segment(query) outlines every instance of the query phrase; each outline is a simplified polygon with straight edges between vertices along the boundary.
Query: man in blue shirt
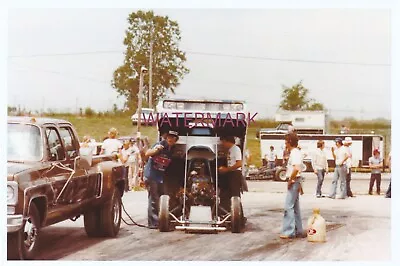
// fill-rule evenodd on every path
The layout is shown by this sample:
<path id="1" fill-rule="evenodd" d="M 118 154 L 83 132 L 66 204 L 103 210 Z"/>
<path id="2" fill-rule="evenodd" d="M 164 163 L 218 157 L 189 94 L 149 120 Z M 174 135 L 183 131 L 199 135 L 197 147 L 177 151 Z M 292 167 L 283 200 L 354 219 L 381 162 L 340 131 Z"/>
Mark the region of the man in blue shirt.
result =
<path id="1" fill-rule="evenodd" d="M 178 133 L 174 131 L 169 131 L 165 139 L 157 143 L 150 149 L 145 153 L 146 157 L 150 157 L 147 162 L 144 171 L 144 179 L 148 192 L 148 228 L 153 229 L 157 229 L 158 227 L 159 200 L 160 196 L 164 194 L 163 182 L 165 171 L 171 162 L 172 156 L 172 149 L 179 138 Z"/>

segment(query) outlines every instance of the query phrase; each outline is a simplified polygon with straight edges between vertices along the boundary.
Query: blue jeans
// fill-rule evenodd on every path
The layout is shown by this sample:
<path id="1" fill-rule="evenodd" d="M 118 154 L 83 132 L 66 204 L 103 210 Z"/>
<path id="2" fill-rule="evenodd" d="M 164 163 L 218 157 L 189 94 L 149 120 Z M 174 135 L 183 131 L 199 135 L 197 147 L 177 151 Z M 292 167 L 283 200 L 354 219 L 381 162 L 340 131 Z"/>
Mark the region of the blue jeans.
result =
<path id="1" fill-rule="evenodd" d="M 158 223 L 159 207 L 159 202 L 160 196 L 164 194 L 164 184 L 153 180 L 146 179 L 146 185 L 148 192 L 148 226 L 158 227 Z"/>
<path id="2" fill-rule="evenodd" d="M 347 172 L 347 167 L 344 165 L 340 166 L 336 166 L 334 172 L 334 174 L 332 182 L 332 188 L 331 192 L 330 197 L 333 198 L 336 196 L 336 192 L 337 186 L 338 181 L 340 181 L 340 191 L 339 198 L 343 199 L 346 198 L 347 194 L 346 184 Z"/>
<path id="3" fill-rule="evenodd" d="M 275 167 L 275 162 L 273 161 L 269 161 L 267 165 L 268 169 L 274 169 Z"/>
<path id="4" fill-rule="evenodd" d="M 303 234 L 303 230 L 300 210 L 299 199 L 299 192 L 300 182 L 301 178 L 298 178 L 295 183 L 293 183 L 289 190 L 288 188 L 286 199 L 284 215 L 283 220 L 282 234 L 288 236 L 294 237 L 298 234 Z"/>
<path id="5" fill-rule="evenodd" d="M 322 194 L 321 190 L 324 179 L 325 173 L 325 169 L 320 169 L 322 170 L 317 170 L 317 176 L 318 180 L 317 183 L 316 194 L 317 196 L 321 196 Z"/>

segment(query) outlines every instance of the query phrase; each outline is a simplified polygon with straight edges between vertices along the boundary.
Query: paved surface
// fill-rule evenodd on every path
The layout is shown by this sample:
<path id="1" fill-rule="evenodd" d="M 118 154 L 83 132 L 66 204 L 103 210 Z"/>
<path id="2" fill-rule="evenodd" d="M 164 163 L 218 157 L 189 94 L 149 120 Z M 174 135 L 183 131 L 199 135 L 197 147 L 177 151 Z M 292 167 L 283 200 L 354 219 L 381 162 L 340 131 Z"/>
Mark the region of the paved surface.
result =
<path id="1" fill-rule="evenodd" d="M 244 212 L 248 219 L 246 230 L 243 234 L 234 234 L 227 232 L 216 234 L 187 234 L 177 231 L 165 233 L 123 224 L 119 236 L 114 239 L 87 238 L 83 226 L 83 218 L 79 218 L 76 222 L 66 221 L 43 229 L 43 242 L 38 259 L 53 260 L 57 259 L 70 260 L 289 260 L 293 261 L 302 260 L 356 260 L 360 261 L 381 260 L 390 260 L 391 226 L 390 221 L 391 200 L 377 195 L 367 195 L 369 174 L 356 174 L 351 186 L 357 197 L 344 200 L 334 200 L 327 198 L 318 198 L 313 197 L 316 181 L 314 174 L 306 174 L 304 189 L 305 194 L 301 198 L 301 208 L 304 226 L 314 207 L 320 207 L 322 216 L 327 220 L 327 243 L 309 243 L 306 239 L 286 240 L 279 239 L 283 212 L 283 205 L 285 197 L 286 183 L 267 181 L 249 181 L 249 191 L 243 195 Z M 146 223 L 147 192 L 130 192 L 125 195 L 123 200 L 128 211 L 137 222 Z M 330 189 L 332 173 L 327 178 L 322 191 L 326 194 Z M 384 176 L 382 183 L 383 193 L 388 185 L 388 176 Z"/>

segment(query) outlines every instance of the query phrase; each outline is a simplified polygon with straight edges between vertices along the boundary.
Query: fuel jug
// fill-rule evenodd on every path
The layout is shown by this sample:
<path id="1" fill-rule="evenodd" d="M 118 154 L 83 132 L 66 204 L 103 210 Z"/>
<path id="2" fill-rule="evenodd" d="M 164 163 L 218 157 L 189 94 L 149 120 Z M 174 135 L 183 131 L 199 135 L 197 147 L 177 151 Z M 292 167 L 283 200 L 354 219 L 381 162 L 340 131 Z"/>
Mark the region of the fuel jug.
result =
<path id="1" fill-rule="evenodd" d="M 307 240 L 310 242 L 325 242 L 326 240 L 326 224 L 325 220 L 320 214 L 320 209 L 316 208 L 314 209 L 313 210 L 313 215 L 308 219 L 307 228 Z"/>

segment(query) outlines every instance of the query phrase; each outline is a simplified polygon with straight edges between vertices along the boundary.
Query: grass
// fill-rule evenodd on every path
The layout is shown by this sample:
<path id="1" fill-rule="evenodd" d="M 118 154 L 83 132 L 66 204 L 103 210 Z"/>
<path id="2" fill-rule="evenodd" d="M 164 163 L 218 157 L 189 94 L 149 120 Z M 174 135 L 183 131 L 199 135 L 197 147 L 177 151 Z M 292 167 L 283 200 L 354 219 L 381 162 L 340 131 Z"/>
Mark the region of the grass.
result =
<path id="1" fill-rule="evenodd" d="M 106 115 L 80 116 L 69 114 L 52 114 L 47 116 L 64 119 L 70 121 L 75 127 L 81 140 L 84 135 L 89 135 L 98 141 L 102 141 L 107 135 L 108 130 L 112 127 L 117 128 L 120 136 L 136 135 L 136 127 L 133 126 L 130 119 L 130 115 L 125 114 L 115 115 Z M 278 124 L 274 121 L 270 120 L 260 120 L 253 124 L 248 128 L 247 141 L 247 147 L 249 148 L 251 155 L 251 159 L 250 163 L 261 167 L 261 154 L 259 141 L 256 137 L 257 131 L 261 128 L 273 128 Z M 357 124 L 360 128 L 351 128 L 351 129 L 361 133 L 370 133 L 372 129 L 377 134 L 383 135 L 385 138 L 385 158 L 387 158 L 388 153 L 390 150 L 391 138 L 390 123 L 370 123 L 366 122 L 365 125 L 358 120 Z M 146 126 L 141 126 L 141 132 L 142 136 L 148 136 L 151 144 L 156 141 L 157 133 L 156 127 Z M 339 131 L 340 123 L 334 123 L 335 127 L 331 128 L 331 132 L 336 133 Z"/>

